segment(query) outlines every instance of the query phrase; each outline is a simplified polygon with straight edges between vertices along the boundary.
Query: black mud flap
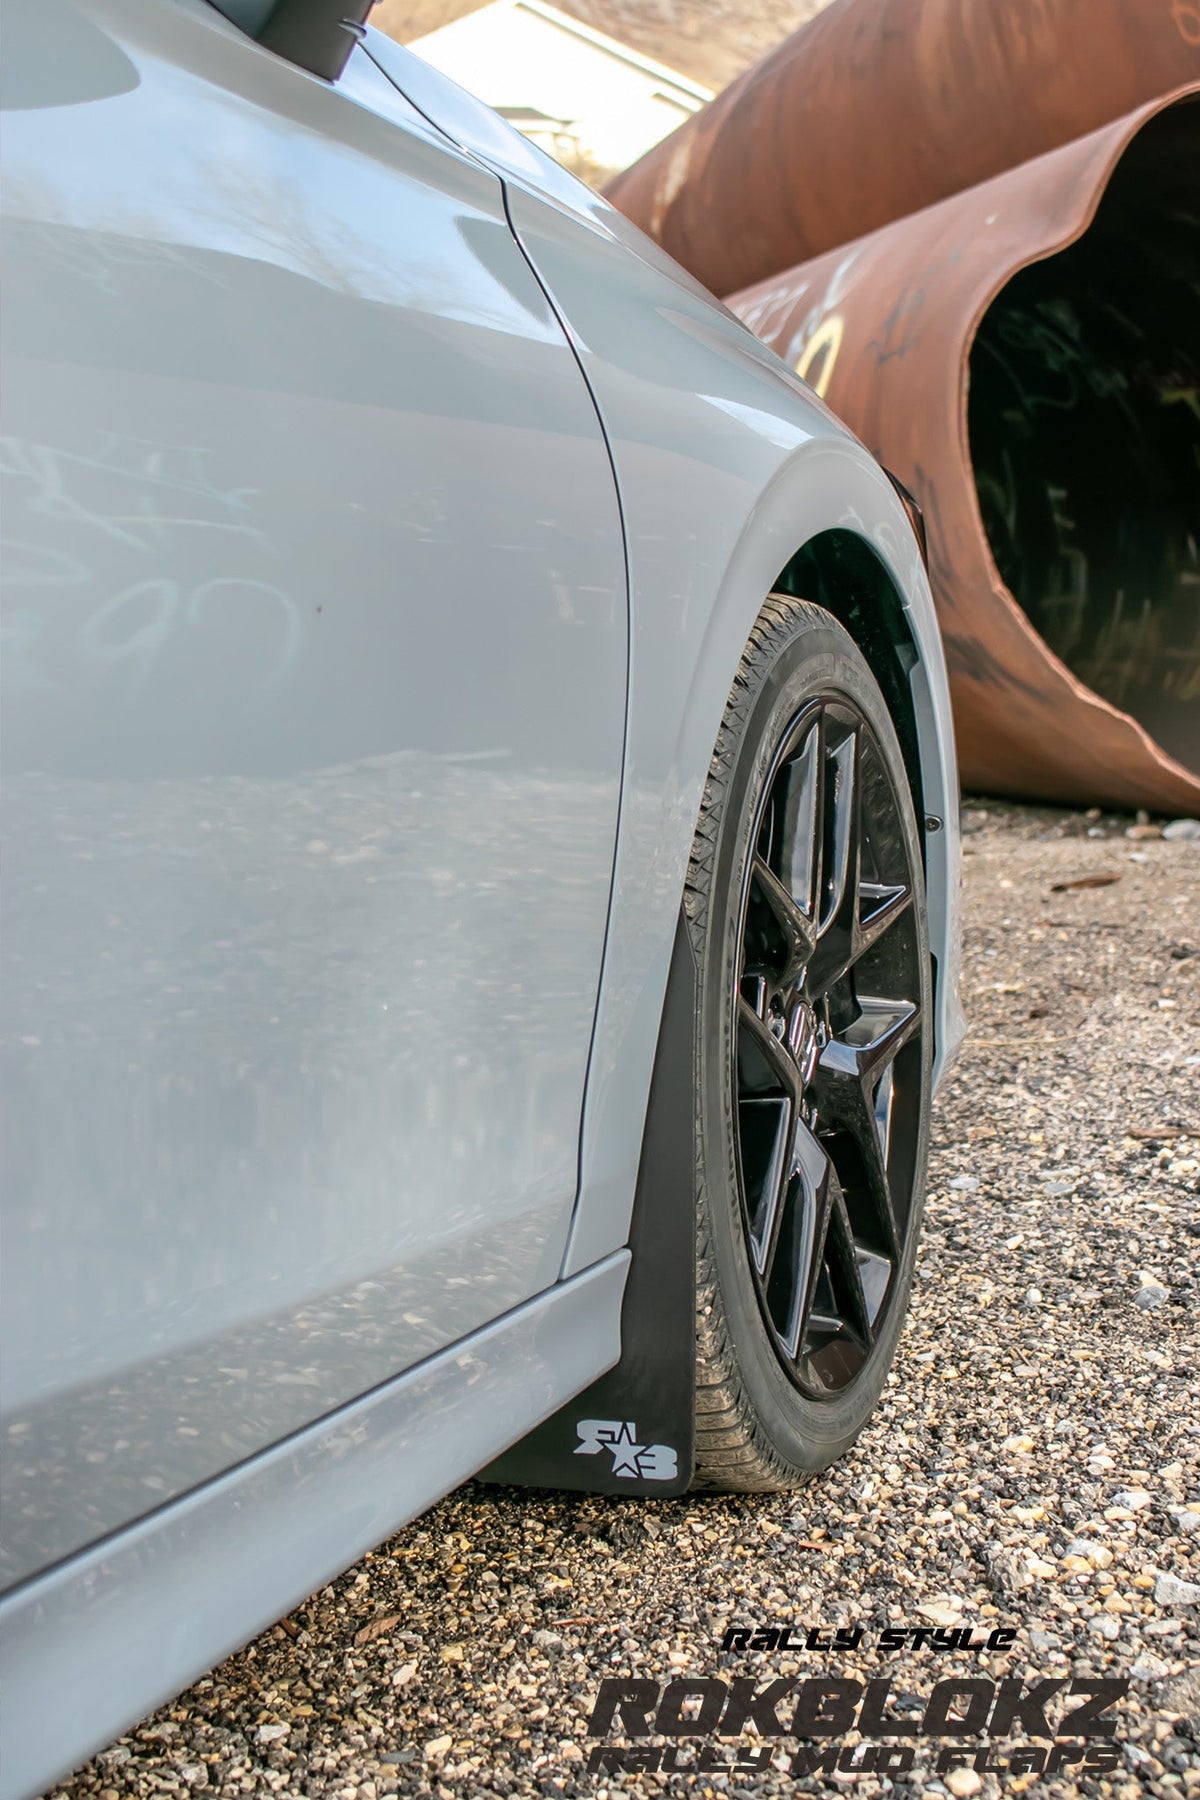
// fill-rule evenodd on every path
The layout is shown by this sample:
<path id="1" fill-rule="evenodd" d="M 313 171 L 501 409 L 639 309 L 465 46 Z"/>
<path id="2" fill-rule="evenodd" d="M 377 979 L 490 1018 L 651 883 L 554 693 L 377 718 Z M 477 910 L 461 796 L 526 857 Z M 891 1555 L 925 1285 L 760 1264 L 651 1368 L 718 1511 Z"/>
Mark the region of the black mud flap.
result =
<path id="1" fill-rule="evenodd" d="M 697 972 L 683 918 L 678 922 L 650 1093 L 629 1242 L 632 1261 L 623 1301 L 620 1363 L 483 1471 L 479 1479 L 491 1482 L 641 1497 L 670 1497 L 687 1491 L 694 1471 L 695 1417 L 695 1059 Z"/>

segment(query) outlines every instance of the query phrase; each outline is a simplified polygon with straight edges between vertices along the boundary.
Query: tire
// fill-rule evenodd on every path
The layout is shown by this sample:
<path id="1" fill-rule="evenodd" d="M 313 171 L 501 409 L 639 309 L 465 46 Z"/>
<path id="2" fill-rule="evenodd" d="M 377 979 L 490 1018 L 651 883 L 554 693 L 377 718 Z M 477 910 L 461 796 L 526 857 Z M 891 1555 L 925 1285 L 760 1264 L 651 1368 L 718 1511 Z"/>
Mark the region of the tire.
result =
<path id="1" fill-rule="evenodd" d="M 904 1321 L 923 1209 L 931 1090 L 931 977 L 920 842 L 902 754 L 881 692 L 856 644 L 830 615 L 810 603 L 772 594 L 758 617 L 734 681 L 708 775 L 685 893 L 685 915 L 698 970 L 695 1131 L 697 1256 L 696 1487 L 731 1492 L 794 1488 L 846 1452 L 877 1402 Z"/>

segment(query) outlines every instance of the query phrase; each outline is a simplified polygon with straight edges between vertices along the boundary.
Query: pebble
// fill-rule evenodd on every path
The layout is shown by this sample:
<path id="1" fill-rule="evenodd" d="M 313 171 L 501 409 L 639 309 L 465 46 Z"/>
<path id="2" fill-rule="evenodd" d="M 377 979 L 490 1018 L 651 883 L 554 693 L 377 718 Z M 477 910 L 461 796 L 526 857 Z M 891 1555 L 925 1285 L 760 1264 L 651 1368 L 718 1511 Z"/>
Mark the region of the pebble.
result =
<path id="1" fill-rule="evenodd" d="M 1134 1297 L 1134 1304 L 1143 1310 L 1154 1310 L 1166 1304 L 1170 1297 L 1170 1290 L 1158 1283 L 1146 1283 L 1141 1286 Z"/>
<path id="2" fill-rule="evenodd" d="M 957 1625 L 961 1622 L 962 1608 L 962 1600 L 941 1599 L 922 1604 L 916 1608 L 921 1618 L 937 1627 L 949 1628 Z"/>
<path id="3" fill-rule="evenodd" d="M 944 1784 L 947 1790 L 959 1800 L 965 1800 L 981 1792 L 983 1784 L 982 1777 L 973 1769 L 957 1769 L 944 1776 Z"/>
<path id="4" fill-rule="evenodd" d="M 1200 821 L 1192 818 L 1181 818 L 1172 821 L 1161 829 L 1162 838 L 1172 841 L 1200 841 Z"/>
<path id="5" fill-rule="evenodd" d="M 1163 1711 L 1176 1717 L 1187 1717 L 1200 1727 L 1200 1664 L 1183 1670 L 1161 1693 L 1160 1700 Z"/>
<path id="6" fill-rule="evenodd" d="M 1107 1641 L 1115 1641 L 1120 1634 L 1121 1626 L 1118 1618 L 1107 1612 L 1101 1612 L 1094 1615 L 1088 1622 L 1089 1629 L 1095 1634 Z"/>
<path id="7" fill-rule="evenodd" d="M 1158 1575 L 1154 1590 L 1154 1601 L 1160 1605 L 1173 1605 L 1192 1606 L 1200 1604 L 1200 1584 L 1183 1580 L 1169 1573 L 1165 1572 Z"/>

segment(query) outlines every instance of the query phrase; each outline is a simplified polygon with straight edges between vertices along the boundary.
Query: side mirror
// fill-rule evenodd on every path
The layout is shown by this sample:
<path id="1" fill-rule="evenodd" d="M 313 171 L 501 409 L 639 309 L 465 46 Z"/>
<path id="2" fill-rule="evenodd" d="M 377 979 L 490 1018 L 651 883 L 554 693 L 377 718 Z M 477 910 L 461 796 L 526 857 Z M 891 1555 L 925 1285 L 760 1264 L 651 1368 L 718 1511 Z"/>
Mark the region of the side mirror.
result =
<path id="1" fill-rule="evenodd" d="M 210 0 L 214 7 L 246 34 L 285 59 L 331 82 L 341 76 L 374 0 Z"/>

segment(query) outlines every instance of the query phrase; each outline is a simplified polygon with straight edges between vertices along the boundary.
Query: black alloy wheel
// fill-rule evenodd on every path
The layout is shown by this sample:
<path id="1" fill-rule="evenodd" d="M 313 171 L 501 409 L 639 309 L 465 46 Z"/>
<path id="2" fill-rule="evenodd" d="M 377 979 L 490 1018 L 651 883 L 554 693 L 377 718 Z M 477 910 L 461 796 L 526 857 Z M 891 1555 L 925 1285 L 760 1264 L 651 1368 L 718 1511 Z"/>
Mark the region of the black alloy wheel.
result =
<path id="1" fill-rule="evenodd" d="M 700 965 L 697 1125 L 698 1293 L 698 1485 L 732 1488 L 788 1487 L 824 1466 L 852 1443 L 877 1400 L 902 1325 L 921 1219 L 929 1120 L 931 987 L 920 847 L 907 773 L 886 704 L 857 646 L 828 614 L 804 602 L 772 596 L 752 636 L 722 726 L 693 855 L 688 917 Z"/>
<path id="2" fill-rule="evenodd" d="M 821 1400 L 844 1390 L 870 1358 L 901 1260 L 911 1209 L 921 1077 L 921 986 L 911 914 L 914 897 L 894 793 L 869 723 L 851 703 L 841 698 L 809 700 L 786 730 L 762 796 L 742 898 L 734 1077 L 743 1221 L 761 1307 L 783 1366 L 802 1392 Z"/>

